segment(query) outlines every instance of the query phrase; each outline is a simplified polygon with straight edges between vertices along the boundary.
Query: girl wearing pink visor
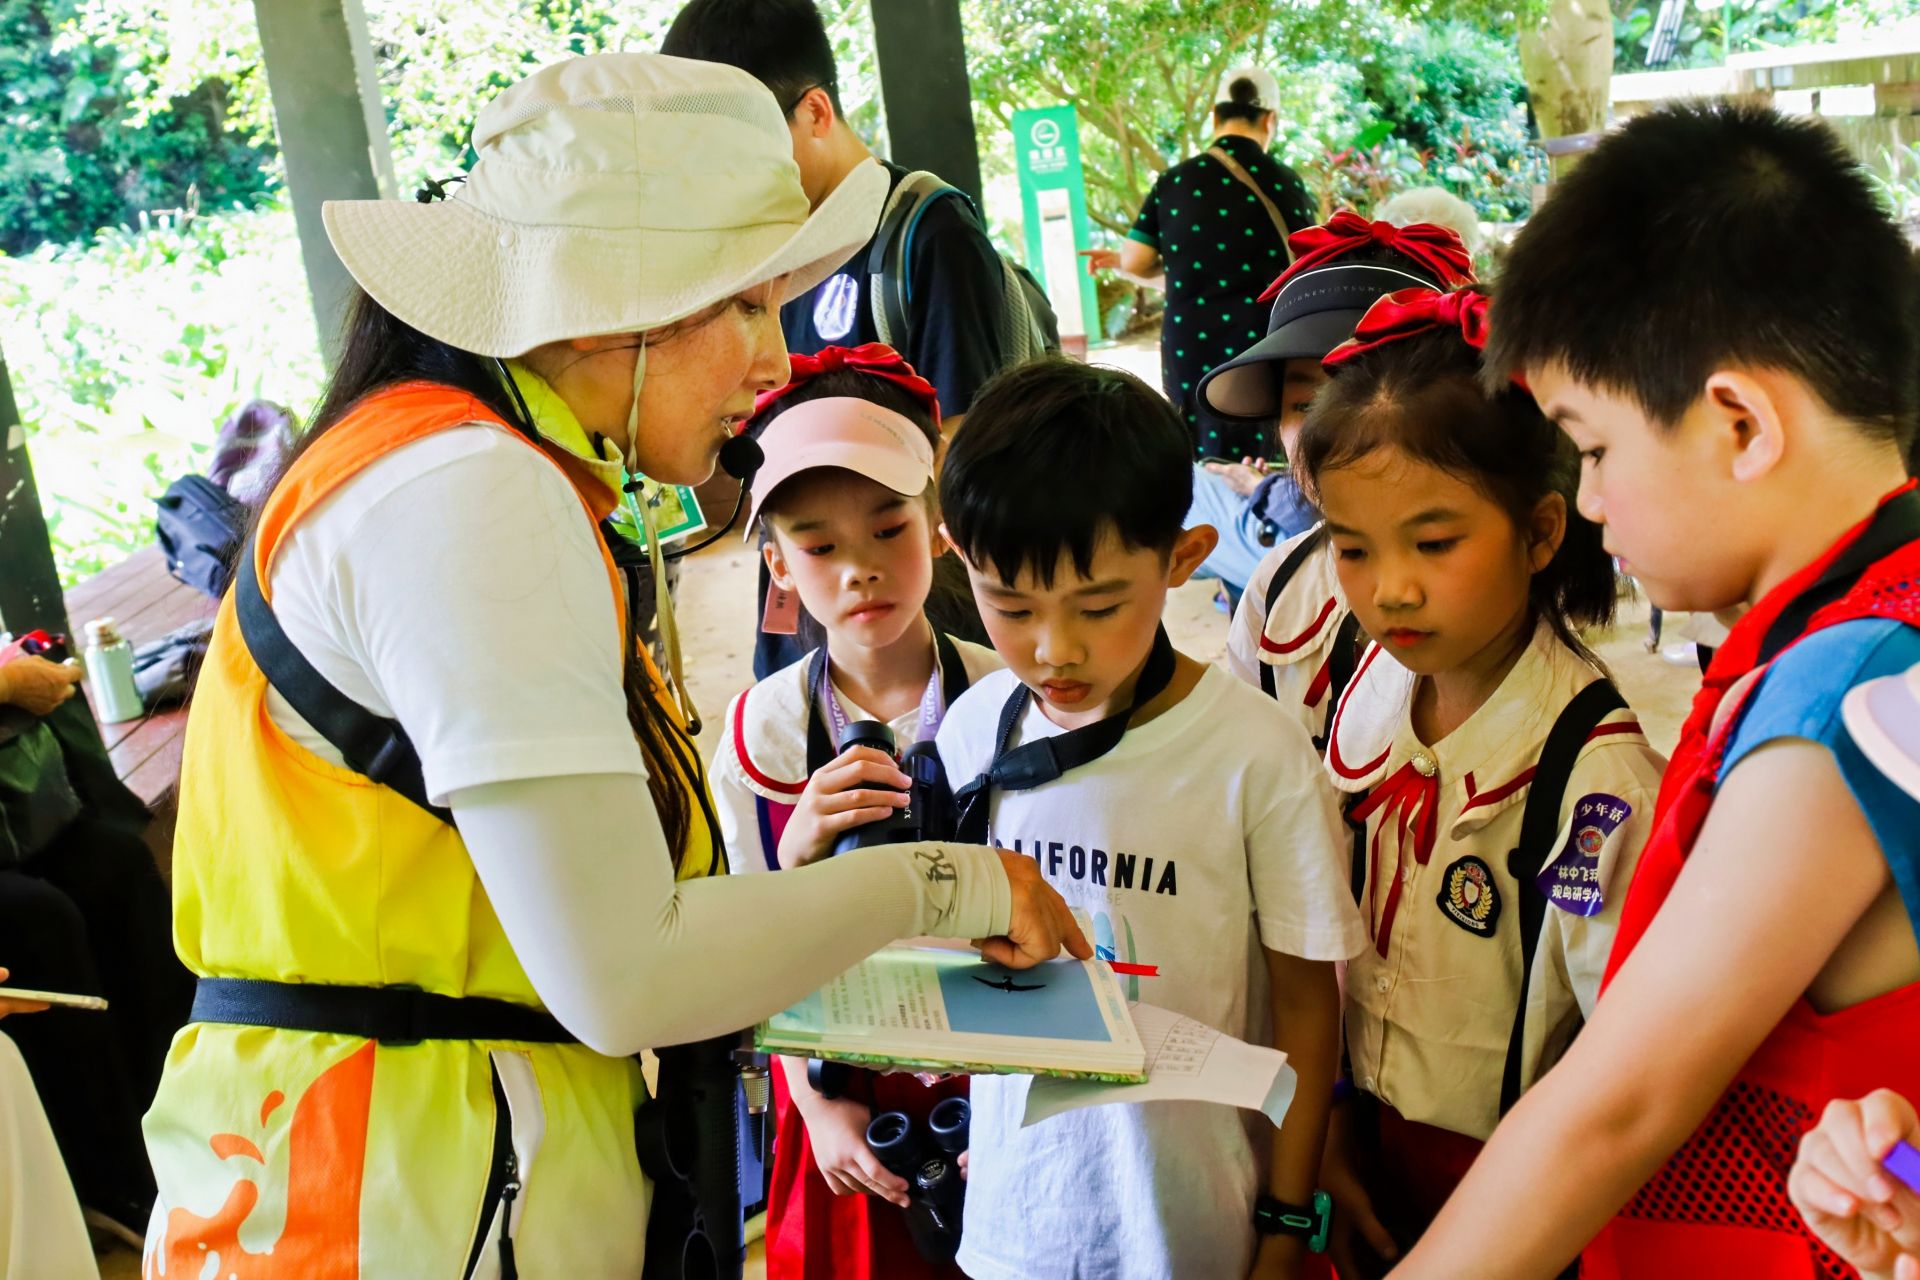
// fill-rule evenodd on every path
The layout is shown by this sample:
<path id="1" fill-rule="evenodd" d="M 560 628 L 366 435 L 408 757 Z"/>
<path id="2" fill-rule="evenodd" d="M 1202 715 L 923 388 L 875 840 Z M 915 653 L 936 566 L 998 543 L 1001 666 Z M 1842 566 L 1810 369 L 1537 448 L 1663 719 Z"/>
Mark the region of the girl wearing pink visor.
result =
<path id="1" fill-rule="evenodd" d="M 1002 665 L 992 650 L 939 633 L 924 611 L 942 545 L 935 503 L 940 411 L 932 388 L 891 347 L 872 345 L 794 357 L 792 382 L 760 397 L 753 424 L 766 457 L 752 484 L 752 506 L 771 580 L 764 629 L 792 633 L 803 609 L 825 634 L 812 652 L 733 699 L 711 773 L 718 815 L 737 872 L 785 869 L 829 857 L 843 836 L 906 807 L 908 779 L 892 756 L 871 745 L 839 750 L 848 729 L 864 721 L 887 725 L 898 750 L 932 739 L 949 704 L 977 678 Z M 959 1276 L 949 1263 L 928 1262 L 915 1248 L 905 1223 L 906 1181 L 887 1170 L 868 1148 L 864 1137 L 871 1116 L 902 1110 L 922 1126 L 935 1103 L 967 1092 L 964 1078 L 927 1085 L 910 1075 L 851 1072 L 832 1098 L 810 1084 L 804 1059 L 785 1059 L 774 1073 L 777 1135 L 766 1239 L 769 1274 L 853 1280 Z"/>

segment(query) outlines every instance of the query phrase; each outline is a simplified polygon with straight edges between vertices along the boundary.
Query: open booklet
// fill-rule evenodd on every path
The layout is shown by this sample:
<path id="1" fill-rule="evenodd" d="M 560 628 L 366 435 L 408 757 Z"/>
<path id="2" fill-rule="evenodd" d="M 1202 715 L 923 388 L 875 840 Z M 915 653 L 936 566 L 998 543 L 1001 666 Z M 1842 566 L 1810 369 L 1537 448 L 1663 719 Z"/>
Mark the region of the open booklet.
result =
<path id="1" fill-rule="evenodd" d="M 1020 971 L 986 962 L 970 951 L 902 944 L 877 952 L 805 999 L 757 1027 L 755 1046 L 765 1052 L 822 1058 L 894 1070 L 1043 1075 L 1127 1083 L 1146 1080 L 1146 1055 L 1117 978 L 1104 963 L 1063 958 Z"/>

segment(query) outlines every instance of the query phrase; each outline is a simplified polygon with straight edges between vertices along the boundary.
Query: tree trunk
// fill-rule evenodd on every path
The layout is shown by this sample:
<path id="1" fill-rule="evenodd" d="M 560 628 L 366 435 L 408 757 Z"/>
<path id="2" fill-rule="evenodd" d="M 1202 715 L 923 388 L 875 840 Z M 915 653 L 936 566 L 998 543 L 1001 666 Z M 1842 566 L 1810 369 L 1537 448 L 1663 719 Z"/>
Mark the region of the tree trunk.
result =
<path id="1" fill-rule="evenodd" d="M 1608 120 L 1611 69 L 1613 60 L 1613 33 L 1611 12 L 1606 0 L 1552 0 L 1551 7 L 1540 24 L 1520 32 L 1519 51 L 1532 105 L 1543 138 L 1558 138 L 1603 130 Z M 1562 178 L 1578 157 L 1576 153 L 1555 158 L 1552 177 Z"/>

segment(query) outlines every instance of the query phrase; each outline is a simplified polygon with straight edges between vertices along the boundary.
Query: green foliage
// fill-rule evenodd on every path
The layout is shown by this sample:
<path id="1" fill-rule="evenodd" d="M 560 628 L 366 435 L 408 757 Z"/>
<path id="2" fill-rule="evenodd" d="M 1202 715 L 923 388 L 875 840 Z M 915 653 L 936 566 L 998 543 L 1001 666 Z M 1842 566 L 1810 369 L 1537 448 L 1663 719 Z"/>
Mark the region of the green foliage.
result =
<path id="1" fill-rule="evenodd" d="M 1729 0 L 1725 3 L 1689 1 L 1684 6 L 1673 57 L 1654 69 L 1646 62 L 1661 6 L 1658 0 L 1615 0 L 1615 73 L 1721 66 L 1727 55 L 1761 51 L 1770 48 L 1827 42 L 1880 25 L 1920 15 L 1920 0 Z"/>
<path id="2" fill-rule="evenodd" d="M 283 210 L 208 217 L 141 219 L 138 231 L 105 230 L 89 246 L 44 247 L 22 258 L 0 257 L 0 332 L 63 579 L 70 584 L 152 541 L 153 499 L 178 475 L 204 467 L 221 421 L 247 400 L 264 396 L 303 410 L 315 401 L 322 373 L 292 216 Z"/>
<path id="3" fill-rule="evenodd" d="M 402 193 L 465 168 L 473 159 L 467 145 L 475 116 L 488 99 L 537 68 L 565 57 L 611 51 L 656 49 L 683 0 L 612 4 L 602 0 L 466 0 L 455 6 L 440 0 L 365 0 L 365 10 L 386 112 L 397 180 Z M 263 139 L 270 138 L 272 122 L 264 74 L 242 72 L 262 65 L 251 0 L 71 0 L 81 7 L 70 38 L 115 45 L 132 66 L 136 110 L 151 110 L 167 95 L 211 76 L 234 86 L 233 120 Z M 853 126 L 871 138 L 879 122 L 877 72 L 865 0 L 819 0 L 840 60 L 843 103 Z"/>
<path id="4" fill-rule="evenodd" d="M 115 48 L 64 40 L 61 29 L 76 15 L 69 0 L 13 0 L 0 10 L 0 196 L 0 252 L 23 252 L 47 240 L 66 241 L 88 237 L 101 227 L 133 225 L 140 213 L 168 207 L 218 207 L 250 204 L 272 185 L 261 147 L 227 127 L 228 83 L 206 77 L 138 110 L 133 103 L 128 69 Z"/>
<path id="5" fill-rule="evenodd" d="M 1865 166 L 1866 175 L 1890 218 L 1910 226 L 1920 222 L 1920 143 L 1912 143 L 1901 147 L 1883 149 L 1877 160 Z"/>
<path id="6" fill-rule="evenodd" d="M 1090 215 L 1098 225 L 1123 233 L 1161 169 L 1205 147 L 1209 113 L 1227 68 L 1246 61 L 1271 66 L 1281 62 L 1280 51 L 1309 48 L 1349 49 L 1361 20 L 1357 0 L 1323 0 L 1317 4 L 1283 4 L 1268 0 L 1092 0 L 1069 6 L 1050 0 L 975 0 L 963 6 L 978 133 L 996 149 L 1005 148 L 1015 110 L 1070 101 L 1078 109 Z M 1308 99 L 1323 102 L 1322 83 L 1305 86 Z M 1011 169 L 1004 155 L 990 168 Z"/>

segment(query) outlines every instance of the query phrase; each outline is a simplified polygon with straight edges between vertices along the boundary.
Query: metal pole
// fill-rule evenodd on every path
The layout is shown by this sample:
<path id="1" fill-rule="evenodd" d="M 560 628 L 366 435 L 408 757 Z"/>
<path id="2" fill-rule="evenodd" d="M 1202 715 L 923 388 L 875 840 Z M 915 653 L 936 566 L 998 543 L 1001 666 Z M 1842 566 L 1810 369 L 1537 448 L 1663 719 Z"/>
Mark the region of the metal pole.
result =
<path id="1" fill-rule="evenodd" d="M 47 527 L 39 498 L 3 352 L 0 352 L 0 625 L 16 634 L 38 629 L 65 634 L 69 629 Z"/>
<path id="2" fill-rule="evenodd" d="M 380 92 L 361 0 L 253 0 L 280 144 L 323 352 L 331 364 L 353 283 L 329 244 L 320 216 L 325 200 L 392 198 L 396 185 Z"/>
<path id="3" fill-rule="evenodd" d="M 883 100 L 894 162 L 912 169 L 928 169 L 968 195 L 979 206 L 982 200 L 982 180 L 972 112 L 959 0 L 872 0 L 872 13 Z"/>

